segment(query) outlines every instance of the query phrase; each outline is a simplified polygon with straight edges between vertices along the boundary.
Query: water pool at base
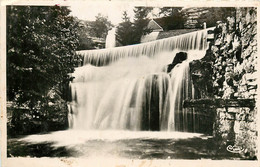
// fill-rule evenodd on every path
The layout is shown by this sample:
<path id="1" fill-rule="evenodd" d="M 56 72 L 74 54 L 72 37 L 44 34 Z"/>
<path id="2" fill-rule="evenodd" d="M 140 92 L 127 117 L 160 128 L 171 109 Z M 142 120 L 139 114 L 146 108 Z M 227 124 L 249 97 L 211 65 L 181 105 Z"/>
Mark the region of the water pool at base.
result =
<path id="1" fill-rule="evenodd" d="M 224 150 L 218 150 L 212 137 L 197 133 L 175 132 L 160 132 L 142 131 L 144 132 L 136 131 L 110 131 L 108 130 L 100 131 L 68 130 L 64 131 L 59 131 L 46 134 L 30 135 L 25 137 L 13 139 L 8 139 L 8 156 L 11 157 L 67 157 L 88 158 L 116 158 L 139 159 L 241 159 L 238 154 L 230 153 Z"/>

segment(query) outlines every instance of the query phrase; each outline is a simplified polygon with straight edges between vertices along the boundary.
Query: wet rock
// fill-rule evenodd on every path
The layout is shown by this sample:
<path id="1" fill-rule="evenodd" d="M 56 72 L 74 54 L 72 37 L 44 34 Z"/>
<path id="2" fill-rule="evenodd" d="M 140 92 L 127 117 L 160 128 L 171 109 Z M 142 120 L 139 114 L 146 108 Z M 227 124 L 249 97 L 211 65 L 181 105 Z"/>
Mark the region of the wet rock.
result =
<path id="1" fill-rule="evenodd" d="M 179 54 L 178 52 L 174 58 L 172 63 L 168 65 L 167 70 L 168 74 L 177 64 L 184 62 L 183 61 L 187 59 L 187 53 L 185 52 L 179 52 Z"/>
<path id="2" fill-rule="evenodd" d="M 256 21 L 256 8 L 236 8 L 236 20 L 230 16 L 227 20 L 227 23 L 218 22 L 216 27 L 214 30 L 214 40 L 211 47 L 211 54 L 214 58 L 211 62 L 212 72 L 211 76 L 212 81 L 211 82 L 213 89 L 213 97 L 225 99 L 232 99 L 257 98 L 257 80 L 256 82 L 257 75 L 256 71 L 257 57 L 257 38 L 256 34 L 257 30 Z M 256 108 L 250 110 L 249 108 L 231 108 L 227 107 L 227 110 L 223 109 L 216 109 L 216 121 L 214 126 L 215 132 L 214 131 L 215 136 L 218 136 L 223 139 L 222 143 L 227 143 L 228 140 L 232 140 L 232 135 L 238 144 L 243 145 L 246 149 L 245 156 L 254 156 L 255 150 L 255 142 L 256 134 L 250 132 L 250 129 L 255 129 L 254 124 L 249 122 L 255 122 L 255 118 Z M 194 77 L 195 87 L 199 87 L 199 89 L 205 89 L 203 81 L 207 82 L 207 79 L 203 80 Z M 233 117 L 225 112 L 235 113 L 235 117 Z M 201 74 L 203 74 L 202 69 L 199 70 L 195 69 Z M 197 66 L 201 66 L 203 64 L 196 62 Z M 236 136 L 234 136 L 232 130 L 235 130 Z M 205 75 L 201 75 L 202 78 Z"/>
<path id="3" fill-rule="evenodd" d="M 213 72 L 212 61 L 214 61 L 214 56 L 211 51 L 207 51 L 207 52 L 204 58 L 203 59 L 194 61 L 190 63 L 190 67 L 191 77 L 194 84 L 194 86 L 199 93 L 202 99 L 203 98 L 208 97 L 212 97 L 213 95 L 213 79 L 212 81 L 213 75 L 212 77 Z M 222 76 L 215 76 L 219 78 Z"/>

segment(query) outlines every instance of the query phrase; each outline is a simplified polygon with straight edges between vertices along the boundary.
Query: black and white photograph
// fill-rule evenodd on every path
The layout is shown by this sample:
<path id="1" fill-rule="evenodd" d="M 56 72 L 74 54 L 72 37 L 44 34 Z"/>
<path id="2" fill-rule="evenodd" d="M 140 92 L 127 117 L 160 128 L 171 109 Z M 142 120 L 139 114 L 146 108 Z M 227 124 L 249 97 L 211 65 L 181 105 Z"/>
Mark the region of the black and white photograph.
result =
<path id="1" fill-rule="evenodd" d="M 121 2 L 105 1 L 86 1 L 71 3 L 36 4 L 8 4 L 4 6 L 5 34 L 4 60 L 6 88 L 5 95 L 5 122 L 1 110 L 1 121 L 6 124 L 5 132 L 1 129 L 1 135 L 6 133 L 6 147 L 1 157 L 6 156 L 6 167 L 21 166 L 44 166 L 48 165 L 64 167 L 75 166 L 130 166 L 134 164 L 106 164 L 105 160 L 137 161 L 136 166 L 152 166 L 152 162 L 164 161 L 172 162 L 170 166 L 177 160 L 189 161 L 191 167 L 194 160 L 202 166 L 204 160 L 250 163 L 252 167 L 257 166 L 258 158 L 258 131 L 257 126 L 259 119 L 257 111 L 258 79 L 257 19 L 259 3 L 245 6 L 237 6 L 183 5 L 171 3 L 163 4 Z M 99 163 L 95 165 L 82 163 L 86 160 L 94 160 Z M 45 164 L 37 163 L 37 160 L 46 160 Z M 50 165 L 54 159 L 59 161 Z M 155 166 L 166 166 L 157 164 Z"/>

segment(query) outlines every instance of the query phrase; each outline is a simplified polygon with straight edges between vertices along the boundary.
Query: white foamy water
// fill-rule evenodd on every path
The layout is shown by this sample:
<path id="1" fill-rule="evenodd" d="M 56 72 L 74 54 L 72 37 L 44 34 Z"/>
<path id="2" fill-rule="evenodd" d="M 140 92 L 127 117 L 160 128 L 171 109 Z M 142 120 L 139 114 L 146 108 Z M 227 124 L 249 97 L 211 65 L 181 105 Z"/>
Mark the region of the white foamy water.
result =
<path id="1" fill-rule="evenodd" d="M 112 28 L 112 29 L 108 31 L 108 34 L 106 38 L 105 47 L 108 48 L 112 48 L 116 46 L 116 38 L 115 33 L 116 29 L 114 28 Z"/>
<path id="2" fill-rule="evenodd" d="M 144 130 L 177 131 L 194 131 L 197 121 L 192 110 L 183 109 L 182 105 L 183 99 L 192 98 L 194 93 L 190 79 L 189 70 L 189 63 L 193 60 L 202 58 L 205 54 L 207 44 L 206 40 L 207 30 L 204 30 L 179 36 L 142 44 L 108 49 L 85 51 L 78 52 L 84 56 L 84 66 L 77 68 L 73 74 L 75 78 L 71 84 L 72 98 L 73 100 L 70 109 L 70 127 L 73 129 L 96 130 L 132 130 L 137 131 Z M 167 72 L 167 65 L 171 64 L 176 54 L 181 51 L 187 52 L 188 59 L 174 67 L 169 74 Z"/>
<path id="3" fill-rule="evenodd" d="M 121 59 L 129 57 L 138 57 L 144 55 L 148 57 L 153 57 L 158 54 L 162 52 L 181 50 L 181 51 L 196 50 L 205 50 L 207 47 L 207 40 L 206 42 L 207 35 L 207 31 L 210 29 L 202 30 L 181 35 L 173 37 L 158 40 L 135 45 L 131 45 L 120 47 L 116 47 L 107 49 L 93 50 L 78 51 L 78 54 L 84 55 L 84 64 L 90 64 L 102 66 Z"/>
<path id="4" fill-rule="evenodd" d="M 122 131 L 113 131 L 109 130 L 101 131 L 96 131 L 74 130 L 67 130 L 65 131 L 59 131 L 46 134 L 32 135 L 25 137 L 20 139 L 20 141 L 24 141 L 32 143 L 40 143 L 49 142 L 54 143 L 53 146 L 56 147 L 67 146 L 72 147 L 76 145 L 86 144 L 88 142 L 96 140 L 101 141 L 111 142 L 112 141 L 126 140 L 141 139 L 169 139 L 174 140 L 192 138 L 197 137 L 201 137 L 204 135 L 197 133 L 175 132 L 160 132 L 140 131 L 136 132 L 124 130 Z"/>

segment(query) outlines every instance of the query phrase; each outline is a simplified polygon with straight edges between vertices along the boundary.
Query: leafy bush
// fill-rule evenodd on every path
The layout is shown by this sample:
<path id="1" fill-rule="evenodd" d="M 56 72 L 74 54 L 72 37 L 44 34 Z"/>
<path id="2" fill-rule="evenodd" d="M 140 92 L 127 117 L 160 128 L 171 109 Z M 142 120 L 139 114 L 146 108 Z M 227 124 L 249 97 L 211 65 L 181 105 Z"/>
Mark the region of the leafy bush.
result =
<path id="1" fill-rule="evenodd" d="M 123 46 L 128 45 L 136 44 L 140 43 L 141 39 L 142 36 L 151 32 L 151 30 L 147 28 L 147 23 L 148 25 L 149 20 L 147 17 L 147 16 L 152 9 L 151 7 L 135 7 L 134 9 L 135 17 L 134 15 L 134 20 L 132 23 L 124 10 L 123 14 L 123 19 L 122 17 L 123 22 L 120 23 L 117 28 L 116 35 L 116 39 L 119 44 Z"/>
<path id="2" fill-rule="evenodd" d="M 37 106 L 36 104 L 32 110 L 27 107 L 22 107 L 14 104 L 10 109 L 9 107 L 7 112 L 11 115 L 8 119 L 8 135 L 14 136 L 18 135 L 22 135 L 36 133 L 52 131 L 59 130 L 63 130 L 68 128 L 68 110 L 66 101 L 62 99 L 58 90 L 54 88 L 51 90 L 43 101 L 38 101 Z"/>
<path id="3" fill-rule="evenodd" d="M 79 37 L 82 24 L 75 18 L 69 15 L 70 11 L 67 7 L 53 6 L 46 6 L 42 7 L 36 6 L 8 6 L 7 9 L 7 94 L 8 100 L 13 102 L 13 112 L 12 117 L 8 125 L 16 132 L 21 130 L 21 133 L 30 133 L 47 130 L 58 129 L 66 125 L 67 110 L 65 101 L 68 96 L 68 83 L 73 79 L 67 74 L 72 73 L 81 60 L 76 54 L 76 50 L 79 46 Z M 51 99 L 48 94 L 54 90 L 59 93 L 59 97 L 52 101 L 53 105 L 49 103 Z M 58 116 L 61 122 L 56 125 Z"/>
<path id="4" fill-rule="evenodd" d="M 197 20 L 198 22 L 196 26 L 197 28 L 201 28 L 201 26 L 205 21 L 207 26 L 208 27 L 212 27 L 216 26 L 217 21 L 227 22 L 227 17 L 235 16 L 235 8 L 228 7 L 224 7 L 216 8 L 218 7 L 213 7 L 208 9 L 209 11 L 200 15 L 200 16 Z"/>

